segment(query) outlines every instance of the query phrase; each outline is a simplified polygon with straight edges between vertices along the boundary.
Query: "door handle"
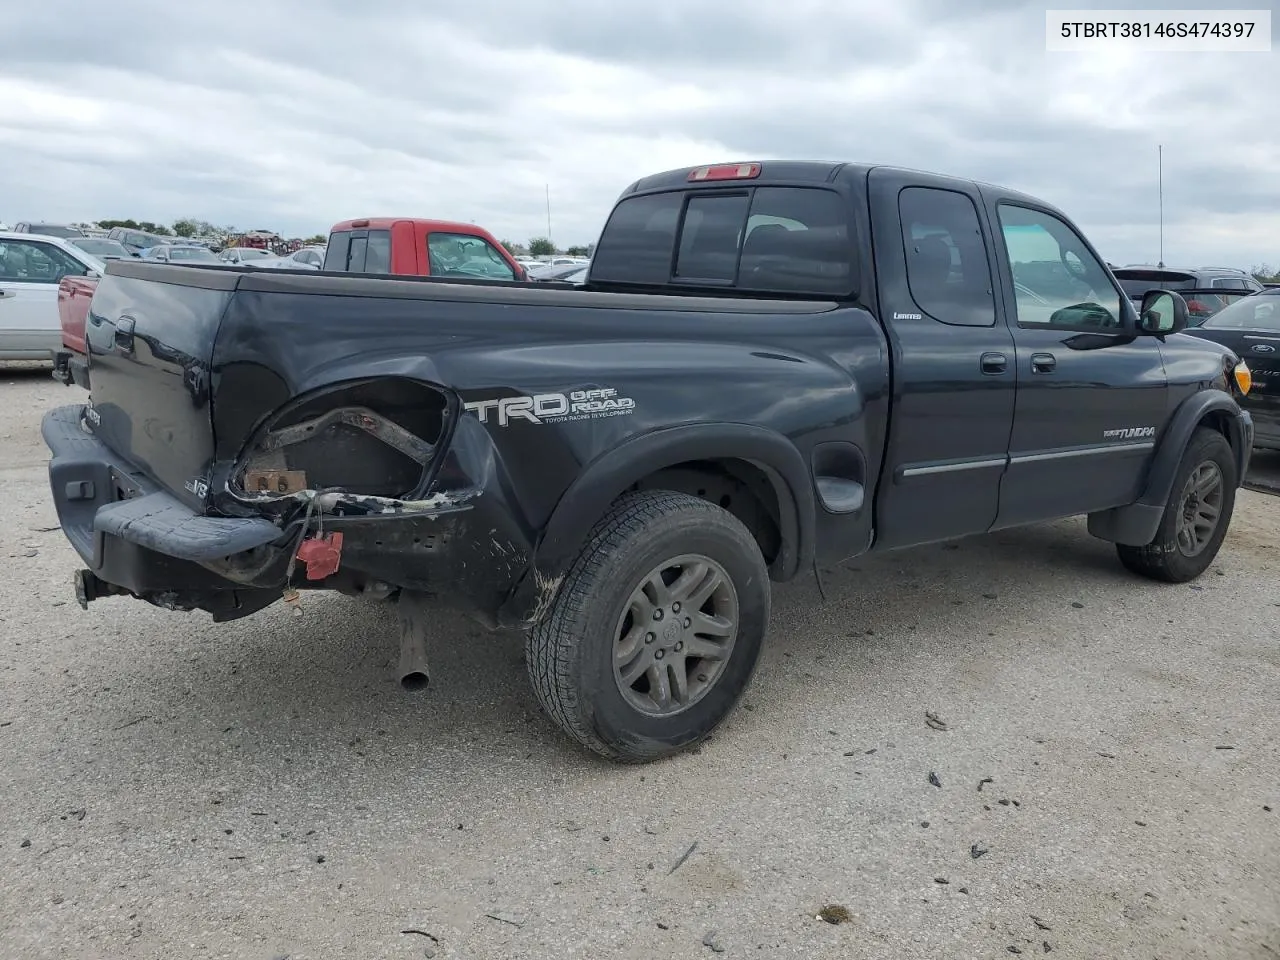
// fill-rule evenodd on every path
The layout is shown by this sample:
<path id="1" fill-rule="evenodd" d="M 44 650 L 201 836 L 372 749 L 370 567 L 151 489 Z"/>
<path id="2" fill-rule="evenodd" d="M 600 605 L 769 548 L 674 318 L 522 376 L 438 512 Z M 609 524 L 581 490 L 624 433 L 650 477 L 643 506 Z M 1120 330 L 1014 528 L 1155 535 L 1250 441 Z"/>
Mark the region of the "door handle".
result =
<path id="1" fill-rule="evenodd" d="M 1049 373 L 1056 369 L 1056 359 L 1054 355 L 1049 353 L 1036 353 L 1031 356 L 1032 367 L 1034 373 Z"/>
<path id="2" fill-rule="evenodd" d="M 114 334 L 114 345 L 118 351 L 126 355 L 131 355 L 134 350 L 134 337 L 135 319 L 130 317 L 121 317 L 116 322 Z"/>
<path id="3" fill-rule="evenodd" d="M 1006 355 L 992 352 L 988 352 L 981 355 L 981 369 L 984 374 L 997 375 L 1006 372 L 1008 363 L 1008 359 Z"/>

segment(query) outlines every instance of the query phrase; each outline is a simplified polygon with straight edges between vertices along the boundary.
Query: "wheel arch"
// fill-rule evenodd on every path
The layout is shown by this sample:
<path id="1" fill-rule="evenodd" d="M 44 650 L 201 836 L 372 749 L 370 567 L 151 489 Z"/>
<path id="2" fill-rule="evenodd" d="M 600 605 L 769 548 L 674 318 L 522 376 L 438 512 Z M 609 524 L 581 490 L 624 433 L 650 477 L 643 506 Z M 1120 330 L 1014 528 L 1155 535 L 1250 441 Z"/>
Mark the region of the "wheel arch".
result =
<path id="1" fill-rule="evenodd" d="M 1145 546 L 1155 537 L 1171 492 L 1178 468 L 1186 449 L 1197 429 L 1206 427 L 1223 435 L 1231 448 L 1237 467 L 1237 485 L 1242 483 L 1249 461 L 1251 445 L 1251 432 L 1248 419 L 1232 396 L 1221 390 L 1211 389 L 1198 392 L 1187 398 L 1177 407 L 1159 440 L 1149 468 L 1143 492 L 1135 503 L 1088 515 L 1088 529 L 1093 536 L 1122 545 Z"/>
<path id="2" fill-rule="evenodd" d="M 562 496 L 537 541 L 530 568 L 513 591 L 500 616 L 501 622 L 525 626 L 540 619 L 563 577 L 596 523 L 619 497 L 633 489 L 671 489 L 695 495 L 717 489 L 704 483 L 700 486 L 690 477 L 720 478 L 750 492 L 776 523 L 776 543 L 769 569 L 771 579 L 782 582 L 793 577 L 814 554 L 815 501 L 811 476 L 801 453 L 791 441 L 775 431 L 749 424 L 687 424 L 655 430 L 627 441 L 591 463 Z M 734 504 L 720 503 L 749 525 L 754 526 Z M 756 527 L 757 540 L 768 557 L 762 531 Z"/>

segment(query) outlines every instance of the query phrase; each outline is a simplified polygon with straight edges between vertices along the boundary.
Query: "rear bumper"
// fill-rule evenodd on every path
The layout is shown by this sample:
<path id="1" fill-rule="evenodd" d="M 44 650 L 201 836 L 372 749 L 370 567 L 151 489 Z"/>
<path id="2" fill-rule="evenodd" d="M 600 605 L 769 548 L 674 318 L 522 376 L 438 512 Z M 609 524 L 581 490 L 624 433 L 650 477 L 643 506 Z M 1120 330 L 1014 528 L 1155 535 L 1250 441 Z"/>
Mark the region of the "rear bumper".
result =
<path id="1" fill-rule="evenodd" d="M 496 627 L 498 610 L 530 562 L 531 537 L 514 518 L 495 474 L 474 478 L 476 496 L 447 500 L 437 509 L 416 508 L 362 516 L 323 516 L 323 532 L 343 534 L 339 570 L 317 581 L 308 581 L 306 564 L 297 562 L 290 581 L 289 568 L 306 523 L 301 506 L 277 522 L 260 517 L 207 516 L 193 511 L 112 451 L 83 425 L 82 404 L 50 410 L 42 424 L 42 435 L 52 454 L 49 469 L 51 492 L 65 536 L 107 593 L 127 593 L 175 609 L 205 609 L 220 621 L 250 614 L 279 599 L 284 588 L 335 588 L 350 592 L 399 588 L 432 594 L 441 605 L 459 608 Z"/>
<path id="2" fill-rule="evenodd" d="M 205 569 L 201 563 L 271 543 L 282 536 L 282 531 L 266 520 L 205 517 L 196 514 L 135 469 L 89 432 L 82 423 L 82 404 L 52 409 L 42 420 L 42 435 L 51 453 L 49 472 L 51 492 L 62 530 L 93 576 L 111 587 L 168 606 L 205 608 L 221 619 L 255 611 L 275 597 L 254 599 L 247 588 Z"/>

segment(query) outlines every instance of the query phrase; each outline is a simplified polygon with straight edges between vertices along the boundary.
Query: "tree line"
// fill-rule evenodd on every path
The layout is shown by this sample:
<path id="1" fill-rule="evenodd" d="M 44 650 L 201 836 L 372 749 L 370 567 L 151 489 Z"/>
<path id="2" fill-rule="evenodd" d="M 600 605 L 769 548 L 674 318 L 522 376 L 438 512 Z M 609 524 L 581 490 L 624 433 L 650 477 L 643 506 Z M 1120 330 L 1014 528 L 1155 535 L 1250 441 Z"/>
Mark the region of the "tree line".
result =
<path id="1" fill-rule="evenodd" d="M 588 257 L 591 252 L 591 247 L 583 245 L 575 245 L 561 250 L 547 237 L 535 237 L 523 245 L 506 239 L 499 241 L 513 256 L 520 255 L 527 255 L 536 257 L 551 256 L 559 254 L 567 256 Z"/>
<path id="2" fill-rule="evenodd" d="M 240 235 L 244 231 L 233 225 L 219 226 L 207 221 L 194 218 L 181 218 L 168 225 L 130 219 L 106 219 L 96 221 L 97 225 L 105 230 L 117 227 L 133 229 L 163 237 L 191 238 L 196 237 L 223 237 Z M 327 236 L 323 234 L 316 234 L 302 241 L 307 245 L 323 244 L 327 242 Z"/>

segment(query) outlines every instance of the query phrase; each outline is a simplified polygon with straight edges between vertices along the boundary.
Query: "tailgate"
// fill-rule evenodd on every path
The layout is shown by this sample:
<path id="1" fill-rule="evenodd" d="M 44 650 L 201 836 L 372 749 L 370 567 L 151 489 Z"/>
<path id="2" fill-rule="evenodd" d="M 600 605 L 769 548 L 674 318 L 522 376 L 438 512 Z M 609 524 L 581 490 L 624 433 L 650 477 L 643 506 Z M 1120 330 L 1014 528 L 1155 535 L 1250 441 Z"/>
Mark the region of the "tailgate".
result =
<path id="1" fill-rule="evenodd" d="M 197 268 L 114 261 L 97 287 L 89 311 L 86 339 L 90 357 L 91 398 L 87 418 L 96 437 L 192 509 L 203 510 L 207 491 L 207 478 L 213 454 L 209 369 L 218 327 L 240 275 L 220 268 Z"/>

